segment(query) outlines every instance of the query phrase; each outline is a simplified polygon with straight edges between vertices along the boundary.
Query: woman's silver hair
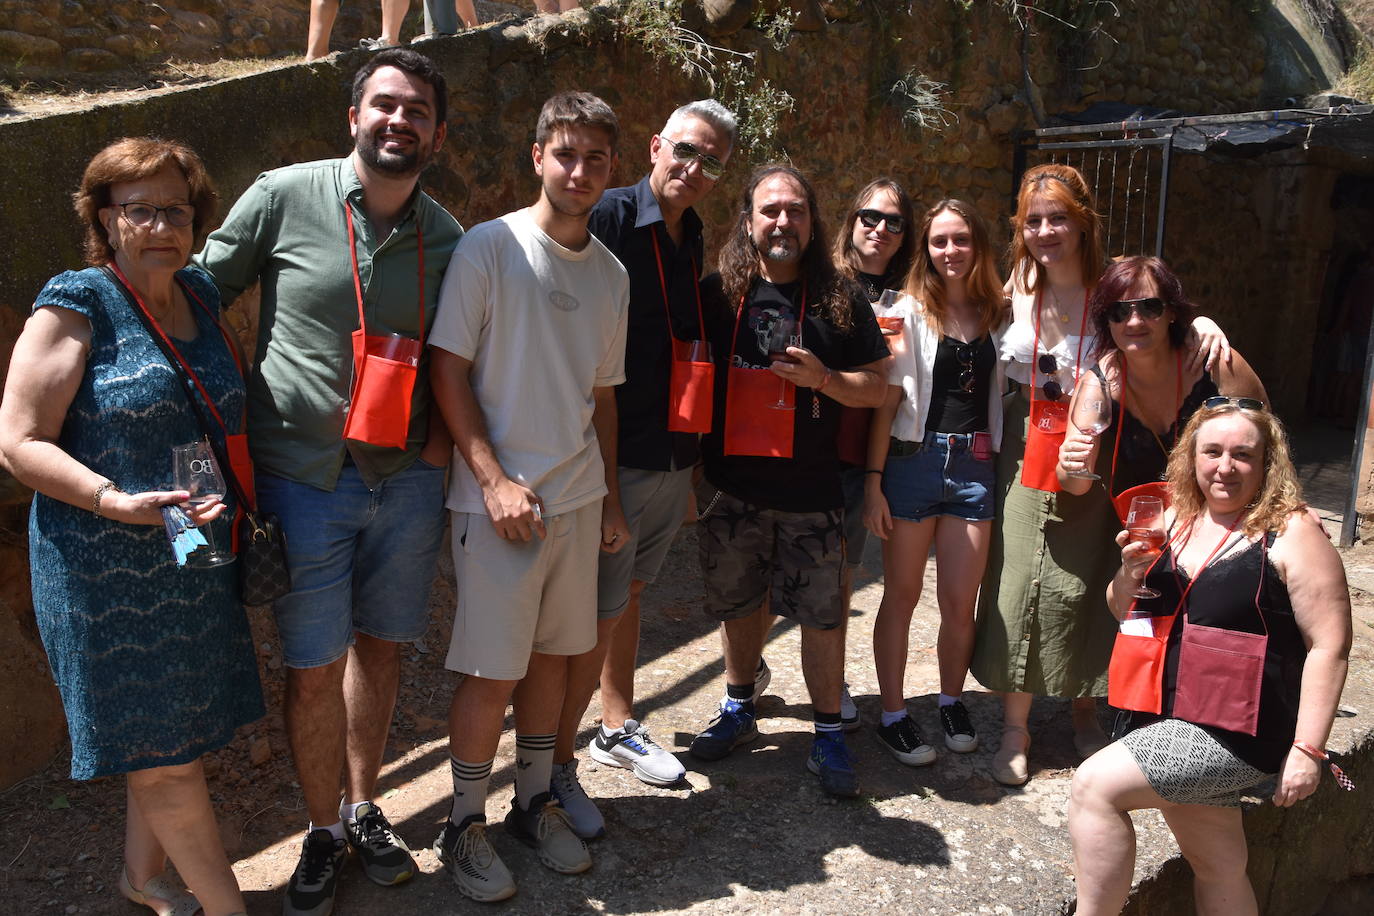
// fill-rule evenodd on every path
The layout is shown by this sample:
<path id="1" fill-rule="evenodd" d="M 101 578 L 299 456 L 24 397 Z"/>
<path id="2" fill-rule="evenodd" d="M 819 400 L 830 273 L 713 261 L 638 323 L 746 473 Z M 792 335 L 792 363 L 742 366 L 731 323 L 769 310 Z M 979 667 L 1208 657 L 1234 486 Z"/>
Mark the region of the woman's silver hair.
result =
<path id="1" fill-rule="evenodd" d="M 713 99 L 704 99 L 687 103 L 678 108 L 669 116 L 660 134 L 666 134 L 675 126 L 689 118 L 696 118 L 705 122 L 724 136 L 728 143 L 728 148 L 732 151 L 736 141 L 738 125 L 736 116 L 721 103 Z"/>

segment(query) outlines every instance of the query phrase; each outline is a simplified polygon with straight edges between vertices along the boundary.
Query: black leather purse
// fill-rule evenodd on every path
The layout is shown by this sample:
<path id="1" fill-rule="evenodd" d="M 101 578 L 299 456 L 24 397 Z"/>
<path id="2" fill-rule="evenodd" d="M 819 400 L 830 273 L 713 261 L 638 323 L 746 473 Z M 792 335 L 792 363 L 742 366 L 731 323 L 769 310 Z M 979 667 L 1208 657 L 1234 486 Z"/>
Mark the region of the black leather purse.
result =
<path id="1" fill-rule="evenodd" d="M 101 269 L 119 289 L 178 378 L 204 437 L 211 447 L 225 479 L 234 492 L 243 513 L 237 528 L 237 548 L 241 597 L 244 604 L 253 605 L 269 604 L 290 592 L 292 587 L 288 564 L 286 537 L 276 514 L 261 513 L 235 473 L 232 465 L 220 444 L 212 434 L 212 427 L 193 391 L 192 384 L 178 358 L 171 353 L 161 334 L 151 327 L 147 316 L 119 277 L 107 266 Z"/>

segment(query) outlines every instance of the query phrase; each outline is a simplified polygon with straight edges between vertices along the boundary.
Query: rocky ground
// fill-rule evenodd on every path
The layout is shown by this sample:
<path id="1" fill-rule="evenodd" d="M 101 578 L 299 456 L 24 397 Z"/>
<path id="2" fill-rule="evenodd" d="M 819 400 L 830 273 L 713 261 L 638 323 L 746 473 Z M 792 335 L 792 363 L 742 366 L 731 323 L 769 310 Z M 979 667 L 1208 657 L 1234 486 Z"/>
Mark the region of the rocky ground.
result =
<path id="1" fill-rule="evenodd" d="M 1064 810 L 1075 758 L 1066 702 L 1040 701 L 1033 715 L 1032 781 L 1021 790 L 1003 788 L 987 772 L 1000 718 L 996 697 L 973 689 L 966 699 L 985 746 L 964 757 L 945 752 L 929 768 L 907 769 L 879 749 L 871 729 L 879 708 L 868 635 L 881 593 L 879 554 L 871 545 L 854 600 L 846 673 L 866 726 L 850 737 L 863 781 L 864 796 L 848 803 L 826 798 L 803 766 L 811 735 L 809 708 L 798 665 L 798 631 L 783 621 L 767 648 L 775 679 L 760 707 L 760 741 L 715 764 L 697 764 L 684 751 L 692 735 L 708 721 L 721 688 L 722 666 L 716 630 L 701 615 L 694 532 L 686 530 L 675 545 L 662 578 L 647 594 L 637 709 L 661 742 L 679 752 L 689 769 L 686 785 L 660 790 L 584 758 L 583 783 L 607 816 L 608 836 L 594 844 L 594 869 L 574 879 L 548 873 L 530 851 L 493 828 L 493 841 L 515 874 L 521 891 L 500 909 L 512 913 L 651 912 L 772 913 L 1061 913 L 1074 892 Z M 457 895 L 429 846 L 448 811 L 450 788 L 444 736 L 452 676 L 441 667 L 453 598 L 452 571 L 445 561 L 431 597 L 432 626 L 424 641 L 407 650 L 398 712 L 378 799 L 417 853 L 421 874 L 402 888 L 375 888 L 352 866 L 342 880 L 338 912 L 354 914 L 475 913 L 485 909 Z M 121 858 L 122 779 L 75 783 L 65 778 L 67 761 L 63 759 L 0 796 L 7 841 L 0 857 L 0 911 L 16 913 L 121 914 L 134 912 L 114 890 Z M 279 913 L 281 891 L 294 866 L 306 817 L 287 751 L 280 712 L 282 672 L 269 613 L 253 612 L 271 713 L 207 762 L 222 833 L 253 914 Z M 907 682 L 911 708 L 926 735 L 936 736 L 933 603 L 923 598 L 913 628 Z M 1371 606 L 1360 588 L 1355 669 L 1345 700 L 1352 712 L 1370 709 Z M 1136 818 L 1141 832 L 1139 876 L 1177 852 L 1153 813 Z M 498 824 L 509 802 L 514 737 L 507 731 L 499 753 L 487 818 Z M 1374 589 L 1374 557 L 1351 553 L 1352 583 Z M 1358 727 L 1359 716 L 1338 721 L 1335 747 Z M 594 726 L 595 702 L 583 727 Z"/>

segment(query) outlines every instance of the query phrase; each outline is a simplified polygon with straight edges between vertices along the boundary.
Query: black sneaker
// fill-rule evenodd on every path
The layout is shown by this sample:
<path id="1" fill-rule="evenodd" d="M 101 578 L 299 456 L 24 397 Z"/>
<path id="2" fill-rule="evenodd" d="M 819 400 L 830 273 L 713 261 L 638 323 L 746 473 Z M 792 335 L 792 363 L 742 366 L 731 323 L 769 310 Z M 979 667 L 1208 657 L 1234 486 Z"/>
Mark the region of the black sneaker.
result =
<path id="1" fill-rule="evenodd" d="M 358 805 L 355 820 L 345 820 L 345 831 L 349 845 L 360 858 L 365 875 L 376 884 L 390 886 L 404 882 L 413 876 L 416 866 L 407 845 L 395 832 L 380 808 L 369 802 Z"/>
<path id="2" fill-rule="evenodd" d="M 908 714 L 891 725 L 879 725 L 876 731 L 881 744 L 899 761 L 910 766 L 926 765 L 934 761 L 937 755 L 935 749 L 924 742 L 914 722 Z"/>
<path id="3" fill-rule="evenodd" d="M 507 833 L 536 850 L 541 863 L 560 874 L 578 874 L 592 867 L 592 859 L 585 843 L 575 832 L 567 814 L 549 792 L 544 792 L 532 798 L 528 809 L 521 808 L 516 798 L 512 798 L 511 809 L 504 821 Z"/>
<path id="4" fill-rule="evenodd" d="M 327 828 L 318 828 L 308 833 L 304 840 L 302 852 L 298 865 L 289 881 L 283 903 L 283 916 L 328 916 L 332 911 L 338 876 L 347 854 L 347 845 L 344 839 L 336 840 Z"/>
<path id="5" fill-rule="evenodd" d="M 971 722 L 967 711 L 960 700 L 952 704 L 940 707 L 939 712 L 946 746 L 951 750 L 958 753 L 970 753 L 978 748 L 978 736 Z"/>

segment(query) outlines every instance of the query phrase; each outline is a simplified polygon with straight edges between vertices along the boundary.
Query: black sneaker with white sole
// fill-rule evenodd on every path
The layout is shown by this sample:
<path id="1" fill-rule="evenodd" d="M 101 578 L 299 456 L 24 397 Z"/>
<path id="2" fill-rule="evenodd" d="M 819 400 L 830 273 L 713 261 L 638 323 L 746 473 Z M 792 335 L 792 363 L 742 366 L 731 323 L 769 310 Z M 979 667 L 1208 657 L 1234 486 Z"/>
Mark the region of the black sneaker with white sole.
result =
<path id="1" fill-rule="evenodd" d="M 408 846 L 395 832 L 380 808 L 368 801 L 359 805 L 355 818 L 344 821 L 347 843 L 359 857 L 365 874 L 374 883 L 384 886 L 399 884 L 411 878 L 417 869 Z"/>
<path id="2" fill-rule="evenodd" d="M 309 832 L 304 840 L 300 860 L 289 881 L 283 901 L 282 916 L 328 916 L 332 912 L 338 877 L 347 855 L 347 842 L 342 839 L 336 840 L 327 828 L 319 828 Z"/>
<path id="3" fill-rule="evenodd" d="M 946 746 L 951 750 L 958 753 L 970 753 L 978 748 L 978 736 L 971 722 L 967 711 L 961 701 L 952 704 L 940 707 L 939 712 Z"/>
<path id="4" fill-rule="evenodd" d="M 928 764 L 934 761 L 937 755 L 935 749 L 924 742 L 914 722 L 908 714 L 891 725 L 879 725 L 876 731 L 880 743 L 899 761 L 910 766 L 919 766 Z"/>

